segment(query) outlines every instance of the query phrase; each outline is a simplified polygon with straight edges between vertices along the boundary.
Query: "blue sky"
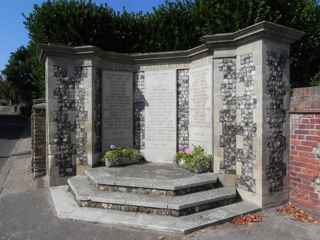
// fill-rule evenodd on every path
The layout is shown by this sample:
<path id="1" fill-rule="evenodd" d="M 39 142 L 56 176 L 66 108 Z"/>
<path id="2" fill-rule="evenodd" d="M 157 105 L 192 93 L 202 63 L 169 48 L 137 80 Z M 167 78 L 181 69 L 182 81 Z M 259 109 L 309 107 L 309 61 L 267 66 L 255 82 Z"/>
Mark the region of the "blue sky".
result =
<path id="1" fill-rule="evenodd" d="M 28 34 L 24 26 L 22 13 L 29 14 L 32 10 L 34 4 L 41 4 L 45 0 L 2 0 L 0 10 L 0 73 L 4 67 L 7 62 L 11 52 L 15 51 L 19 46 L 27 44 L 28 40 Z M 161 3 L 165 0 L 96 0 L 95 2 L 99 4 L 102 3 L 106 3 L 113 8 L 120 11 L 125 7 L 128 11 L 145 11 L 143 12 L 149 11 L 155 6 L 159 5 Z"/>

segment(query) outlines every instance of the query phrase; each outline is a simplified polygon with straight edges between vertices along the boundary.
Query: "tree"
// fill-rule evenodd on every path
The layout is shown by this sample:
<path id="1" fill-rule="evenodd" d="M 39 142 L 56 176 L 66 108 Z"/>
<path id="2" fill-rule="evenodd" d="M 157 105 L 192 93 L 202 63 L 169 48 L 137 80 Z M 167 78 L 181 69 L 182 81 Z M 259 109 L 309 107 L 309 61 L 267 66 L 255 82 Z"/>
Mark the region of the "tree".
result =
<path id="1" fill-rule="evenodd" d="M 35 5 L 31 14 L 25 17 L 25 24 L 33 44 L 44 43 L 60 43 L 71 46 L 84 45 L 88 44 L 97 46 L 107 50 L 122 52 L 139 52 L 177 50 L 190 48 L 199 44 L 199 39 L 202 35 L 235 31 L 263 20 L 270 21 L 306 31 L 306 36 L 293 46 L 291 59 L 292 65 L 291 77 L 293 86 L 311 85 L 311 80 L 320 70 L 320 13 L 319 2 L 315 0 L 187 0 L 167 1 L 146 14 L 138 13 L 130 13 L 125 10 L 121 13 L 116 12 L 106 5 L 98 5 L 90 1 L 81 0 L 77 1 L 70 1 L 59 0 L 46 2 L 39 6 Z"/>
<path id="2" fill-rule="evenodd" d="M 103 47 L 104 49 L 111 50 L 117 42 L 114 32 L 113 23 L 116 13 L 106 5 L 97 5 L 89 1 L 81 0 L 77 1 L 73 0 L 69 1 L 61 0 L 57 1 L 49 1 L 45 2 L 40 6 L 35 4 L 33 11 L 28 16 L 24 15 L 25 19 L 24 24 L 29 32 L 30 40 L 36 44 L 41 43 L 59 43 L 71 46 L 88 45 L 88 44 Z"/>
<path id="3" fill-rule="evenodd" d="M 148 15 L 147 22 L 147 27 L 149 30 L 145 35 L 147 43 L 146 43 L 144 51 L 157 51 L 180 50 L 195 47 L 198 43 L 200 35 L 199 32 L 200 28 L 195 23 L 196 18 L 193 13 L 194 9 L 194 2 L 190 0 L 184 0 L 182 1 L 167 1 L 163 4 L 158 7 L 153 9 L 153 12 Z"/>
<path id="4" fill-rule="evenodd" d="M 7 81 L 14 90 L 18 101 L 24 102 L 31 105 L 32 98 L 43 96 L 44 92 L 43 70 L 43 66 L 39 62 L 37 58 L 38 54 L 34 45 L 30 45 L 27 47 L 22 47 L 18 48 L 15 52 L 11 53 L 8 63 L 3 71 L 6 76 Z"/>
<path id="5" fill-rule="evenodd" d="M 155 8 L 149 13 L 131 13 L 125 10 L 118 13 L 107 5 L 99 5 L 89 0 L 57 0 L 53 1 L 49 0 L 40 5 L 35 5 L 32 12 L 25 16 L 24 23 L 29 33 L 30 41 L 29 46 L 20 48 L 12 54 L 8 64 L 3 72 L 8 76 L 8 81 L 12 83 L 20 100 L 31 102 L 31 98 L 38 98 L 44 96 L 44 66 L 38 60 L 39 51 L 37 47 L 39 43 L 57 43 L 70 46 L 89 45 L 94 45 L 106 50 L 121 52 L 141 52 L 178 50 L 192 48 L 199 44 L 199 38 L 203 35 L 235 31 L 261 21 L 266 20 L 306 31 L 305 37 L 292 46 L 291 57 L 291 81 L 293 87 L 308 86 L 319 83 L 320 69 L 320 10 L 319 1 L 313 0 L 185 0 L 167 1 Z"/>
<path id="6" fill-rule="evenodd" d="M 9 104 L 13 104 L 17 102 L 16 99 L 16 90 L 12 83 L 6 80 L 1 80 L 0 83 L 0 99 L 8 101 Z"/>

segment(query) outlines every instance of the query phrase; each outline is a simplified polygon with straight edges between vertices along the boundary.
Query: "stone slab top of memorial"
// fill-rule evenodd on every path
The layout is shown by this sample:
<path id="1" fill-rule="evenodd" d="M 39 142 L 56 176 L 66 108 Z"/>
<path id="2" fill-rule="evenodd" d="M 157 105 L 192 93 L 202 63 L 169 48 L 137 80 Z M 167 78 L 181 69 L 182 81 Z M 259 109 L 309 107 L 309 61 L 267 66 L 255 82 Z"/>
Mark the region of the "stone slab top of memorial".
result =
<path id="1" fill-rule="evenodd" d="M 86 174 L 93 182 L 101 187 L 101 188 L 112 185 L 121 187 L 126 186 L 126 187 L 150 189 L 157 189 L 160 191 L 172 191 L 172 193 L 181 191 L 202 186 L 218 185 L 218 175 L 212 173 L 196 174 L 192 173 L 173 164 L 164 164 L 148 163 L 146 164 L 140 164 L 121 167 L 115 167 L 111 168 L 103 167 L 86 170 Z"/>

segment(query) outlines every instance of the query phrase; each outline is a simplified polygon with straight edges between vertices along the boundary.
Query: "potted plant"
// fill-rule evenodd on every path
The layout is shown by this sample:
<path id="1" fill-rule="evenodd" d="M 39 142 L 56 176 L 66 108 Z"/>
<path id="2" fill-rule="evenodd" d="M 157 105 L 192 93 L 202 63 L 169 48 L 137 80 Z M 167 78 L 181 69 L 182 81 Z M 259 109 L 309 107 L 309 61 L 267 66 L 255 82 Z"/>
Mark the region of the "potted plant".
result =
<path id="1" fill-rule="evenodd" d="M 204 149 L 200 146 L 197 146 L 192 149 L 190 148 L 180 148 L 176 155 L 176 161 L 177 165 L 190 171 L 197 173 L 201 173 L 208 172 L 212 171 L 212 167 L 213 157 L 212 155 L 206 153 Z"/>
<path id="2" fill-rule="evenodd" d="M 144 162 L 145 160 L 143 156 L 138 150 L 131 148 L 117 147 L 113 145 L 111 145 L 109 150 L 104 154 L 103 160 L 105 161 L 105 165 L 108 167 L 121 166 L 135 164 Z"/>

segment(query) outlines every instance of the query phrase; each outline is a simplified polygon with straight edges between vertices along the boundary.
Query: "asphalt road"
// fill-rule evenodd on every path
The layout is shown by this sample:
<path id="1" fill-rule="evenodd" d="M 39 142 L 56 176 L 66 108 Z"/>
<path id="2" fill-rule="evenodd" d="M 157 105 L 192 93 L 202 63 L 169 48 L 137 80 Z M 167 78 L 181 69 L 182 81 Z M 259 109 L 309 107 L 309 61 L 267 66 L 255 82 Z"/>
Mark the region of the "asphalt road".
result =
<path id="1" fill-rule="evenodd" d="M 8 158 L 16 143 L 19 138 L 25 135 L 28 135 L 30 131 L 28 130 L 27 125 L 27 121 L 22 118 L 18 116 L 10 115 L 0 115 L 0 170 Z"/>

